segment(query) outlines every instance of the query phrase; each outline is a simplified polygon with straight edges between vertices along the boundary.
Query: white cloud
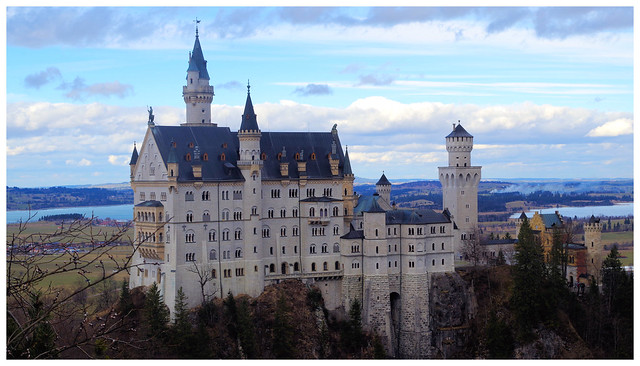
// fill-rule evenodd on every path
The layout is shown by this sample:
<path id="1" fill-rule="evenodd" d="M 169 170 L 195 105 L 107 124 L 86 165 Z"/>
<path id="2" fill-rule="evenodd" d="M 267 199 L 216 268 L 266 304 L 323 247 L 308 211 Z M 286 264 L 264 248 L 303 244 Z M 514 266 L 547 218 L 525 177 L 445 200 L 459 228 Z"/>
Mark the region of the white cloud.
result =
<path id="1" fill-rule="evenodd" d="M 124 166 L 128 165 L 130 160 L 129 156 L 123 155 L 109 155 L 108 158 L 109 163 L 113 165 Z"/>
<path id="2" fill-rule="evenodd" d="M 606 136 L 608 137 L 624 135 L 633 134 L 633 123 L 632 119 L 628 118 L 621 118 L 611 121 L 607 122 L 591 130 L 587 134 L 587 136 L 594 137 L 602 137 Z"/>
<path id="3" fill-rule="evenodd" d="M 65 163 L 66 165 L 79 166 L 91 166 L 92 164 L 92 162 L 90 160 L 83 158 L 82 159 L 78 161 L 70 159 L 66 160 Z"/>

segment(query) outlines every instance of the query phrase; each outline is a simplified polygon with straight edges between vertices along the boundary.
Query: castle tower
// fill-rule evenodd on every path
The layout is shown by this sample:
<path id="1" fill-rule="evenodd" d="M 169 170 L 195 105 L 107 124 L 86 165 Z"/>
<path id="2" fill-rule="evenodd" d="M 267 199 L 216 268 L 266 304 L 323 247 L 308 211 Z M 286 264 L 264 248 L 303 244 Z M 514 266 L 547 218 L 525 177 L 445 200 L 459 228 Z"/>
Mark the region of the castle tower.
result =
<path id="1" fill-rule="evenodd" d="M 204 58 L 201 46 L 199 41 L 198 30 L 196 25 L 196 36 L 193 50 L 189 56 L 189 66 L 187 72 L 187 85 L 183 87 L 183 96 L 186 106 L 186 123 L 182 125 L 194 124 L 203 125 L 201 124 L 216 125 L 211 123 L 211 104 L 213 100 L 214 92 L 213 86 L 209 84 L 210 78 L 207 69 L 207 62 Z"/>
<path id="2" fill-rule="evenodd" d="M 381 198 L 384 199 L 387 204 L 391 205 L 390 194 L 391 188 L 391 184 L 387 178 L 386 177 L 384 173 L 383 173 L 381 177 L 376 184 L 376 191 Z"/>
<path id="3" fill-rule="evenodd" d="M 602 230 L 602 225 L 599 218 L 596 218 L 592 215 L 588 222 L 584 224 L 584 230 L 585 246 L 587 249 L 587 259 L 586 257 L 587 272 L 589 275 L 594 277 L 599 281 L 598 275 L 602 264 L 602 255 L 603 247 L 601 238 Z"/>
<path id="4" fill-rule="evenodd" d="M 446 138 L 446 147 L 448 154 L 448 167 L 439 167 L 439 179 L 442 185 L 443 197 L 443 209 L 448 209 L 459 230 L 459 235 L 454 238 L 454 250 L 459 255 L 463 241 L 477 224 L 478 220 L 478 207 L 477 202 L 478 187 L 481 177 L 481 166 L 471 166 L 471 152 L 473 148 L 473 137 L 459 124 L 453 126 L 453 131 Z"/>
<path id="5" fill-rule="evenodd" d="M 261 200 L 262 189 L 261 170 L 263 163 L 260 144 L 261 138 L 261 132 L 258 125 L 250 94 L 250 85 L 247 84 L 247 97 L 241 124 L 238 134 L 239 146 L 239 158 L 236 163 L 244 178 L 243 200 L 244 233 L 254 233 L 260 231 L 260 215 L 262 211 Z M 262 268 L 263 248 L 258 241 L 257 236 L 246 234 L 244 242 L 245 264 L 246 268 Z M 264 280 L 264 271 L 246 271 L 245 292 L 251 296 L 257 296 L 261 293 Z"/>
<path id="6" fill-rule="evenodd" d="M 343 185 L 344 215 L 344 225 L 345 229 L 349 227 L 349 223 L 353 220 L 354 209 L 356 202 L 354 193 L 353 184 L 355 178 L 351 167 L 350 160 L 347 147 L 345 151 L 343 167 L 343 177 L 344 175 Z"/>

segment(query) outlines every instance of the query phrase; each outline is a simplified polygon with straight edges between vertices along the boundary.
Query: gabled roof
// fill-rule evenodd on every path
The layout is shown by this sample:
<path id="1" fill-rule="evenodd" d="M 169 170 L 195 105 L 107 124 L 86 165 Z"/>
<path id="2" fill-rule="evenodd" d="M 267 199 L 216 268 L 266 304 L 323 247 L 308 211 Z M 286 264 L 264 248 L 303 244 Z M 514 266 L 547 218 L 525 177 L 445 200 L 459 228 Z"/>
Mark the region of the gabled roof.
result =
<path id="1" fill-rule="evenodd" d="M 138 158 L 138 154 L 137 149 L 134 143 L 134 147 L 131 158 L 129 165 L 135 165 L 137 162 Z"/>
<path id="2" fill-rule="evenodd" d="M 187 72 L 194 71 L 199 71 L 199 78 L 202 79 L 210 80 L 209 74 L 208 74 L 206 66 L 206 61 L 204 58 L 198 35 L 196 35 L 194 46 L 191 55 L 189 62 L 189 66 Z"/>
<path id="3" fill-rule="evenodd" d="M 245 105 L 244 113 L 242 117 L 242 123 L 241 121 L 240 131 L 257 131 L 259 130 L 257 121 L 257 117 L 254 111 L 249 91 L 249 86 L 247 86 L 248 90 L 247 97 Z"/>
<path id="4" fill-rule="evenodd" d="M 381 177 L 376 184 L 376 186 L 379 185 L 384 185 L 391 186 L 391 184 L 387 178 L 384 173 L 383 173 Z"/>
<path id="5" fill-rule="evenodd" d="M 165 163 L 175 162 L 179 164 L 178 181 L 186 181 L 193 180 L 192 164 L 200 164 L 202 168 L 202 181 L 208 181 L 245 180 L 237 166 L 239 144 L 238 133 L 230 131 L 229 127 L 208 126 L 162 126 L 156 125 L 151 131 Z M 261 171 L 263 180 L 281 180 L 280 163 L 289 163 L 288 175 L 290 179 L 299 178 L 298 166 L 295 157 L 296 153 L 304 151 L 306 163 L 306 178 L 311 179 L 328 179 L 332 178 L 331 168 L 328 156 L 331 152 L 332 142 L 335 141 L 337 148 L 336 155 L 340 165 L 344 166 L 344 159 L 338 136 L 334 136 L 329 132 L 263 132 L 260 139 L 260 150 L 266 157 Z M 200 161 L 196 162 L 195 157 L 195 146 L 199 147 Z M 283 148 L 287 151 L 287 155 L 278 160 L 278 154 L 282 152 Z M 187 152 L 192 158 L 191 162 L 186 160 Z M 172 142 L 176 142 L 176 147 L 172 149 Z M 316 159 L 310 158 L 312 153 Z M 225 159 L 221 160 L 223 153 Z"/>
<path id="6" fill-rule="evenodd" d="M 521 215 L 520 214 L 519 219 L 523 219 L 522 220 L 526 218 L 528 219 L 528 218 L 524 211 L 523 211 Z"/>
<path id="7" fill-rule="evenodd" d="M 545 228 L 550 229 L 555 225 L 558 227 L 562 227 L 562 223 L 560 217 L 555 213 L 551 213 L 553 214 L 540 214 L 540 215 L 545 226 Z"/>
<path id="8" fill-rule="evenodd" d="M 223 181 L 227 180 L 242 181 L 243 177 L 240 171 L 236 166 L 237 159 L 238 143 L 237 136 L 227 128 L 208 125 L 204 126 L 156 126 L 151 130 L 163 160 L 166 164 L 172 162 L 178 163 L 178 172 L 176 172 L 179 181 L 187 181 L 194 180 L 192 164 L 200 164 L 202 168 L 202 181 Z M 195 146 L 200 150 L 201 161 L 186 160 L 187 153 L 194 158 Z M 225 167 L 225 163 L 230 163 L 233 168 Z M 172 147 L 175 141 L 176 148 Z M 207 154 L 206 160 L 202 158 Z M 224 153 L 224 160 L 221 159 Z"/>
<path id="9" fill-rule="evenodd" d="M 374 204 L 379 207 L 380 207 L 377 201 L 380 197 L 379 195 L 374 195 L 370 196 L 359 196 L 357 205 L 354 209 L 354 216 L 362 215 L 363 212 L 370 212 Z"/>
<path id="10" fill-rule="evenodd" d="M 458 124 L 449 135 L 446 136 L 446 138 L 453 137 L 469 137 L 473 138 L 474 137 L 470 134 L 458 123 Z"/>

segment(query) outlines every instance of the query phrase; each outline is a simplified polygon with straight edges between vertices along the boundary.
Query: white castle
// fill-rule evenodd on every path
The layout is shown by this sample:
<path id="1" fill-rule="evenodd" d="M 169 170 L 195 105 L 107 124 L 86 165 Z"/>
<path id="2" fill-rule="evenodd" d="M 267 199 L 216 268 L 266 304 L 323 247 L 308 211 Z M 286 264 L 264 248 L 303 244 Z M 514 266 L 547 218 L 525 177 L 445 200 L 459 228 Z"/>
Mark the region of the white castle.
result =
<path id="1" fill-rule="evenodd" d="M 382 334 L 388 353 L 400 357 L 429 357 L 429 294 L 431 273 L 454 271 L 454 258 L 467 231 L 477 223 L 477 191 L 481 168 L 471 166 L 470 155 L 474 138 L 458 124 L 446 138 L 450 166 L 439 168 L 443 191 L 443 211 L 395 209 L 390 199 L 391 184 L 383 173 L 376 186 L 376 194 L 367 197 L 354 194 L 354 176 L 347 151 L 343 152 L 336 126 L 329 132 L 261 132 L 248 89 L 244 112 L 237 132 L 212 122 L 211 109 L 214 93 L 196 29 L 195 45 L 190 55 L 183 95 L 186 106 L 186 122 L 178 126 L 156 126 L 151 110 L 147 130 L 139 151 L 134 147 L 130 165 L 130 177 L 135 199 L 134 216 L 136 237 L 141 244 L 132 261 L 138 270 L 130 275 L 130 288 L 157 283 L 167 306 L 173 311 L 178 289 L 182 289 L 193 307 L 212 297 L 243 294 L 258 296 L 265 287 L 285 279 L 297 279 L 321 289 L 328 310 L 348 309 L 355 298 L 363 305 L 363 325 Z"/>

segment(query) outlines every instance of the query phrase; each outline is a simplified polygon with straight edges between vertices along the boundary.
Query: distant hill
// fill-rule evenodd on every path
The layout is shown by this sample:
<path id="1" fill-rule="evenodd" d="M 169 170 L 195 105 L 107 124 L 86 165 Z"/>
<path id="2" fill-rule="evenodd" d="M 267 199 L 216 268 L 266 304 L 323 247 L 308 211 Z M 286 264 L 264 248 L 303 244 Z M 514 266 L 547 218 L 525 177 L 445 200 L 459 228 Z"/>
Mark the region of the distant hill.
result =
<path id="1" fill-rule="evenodd" d="M 7 187 L 7 210 L 19 210 L 67 207 L 95 206 L 108 205 L 129 204 L 133 202 L 133 192 L 130 187 L 128 189 L 116 188 L 111 189 L 103 188 L 76 188 L 64 187 L 30 188 Z"/>

